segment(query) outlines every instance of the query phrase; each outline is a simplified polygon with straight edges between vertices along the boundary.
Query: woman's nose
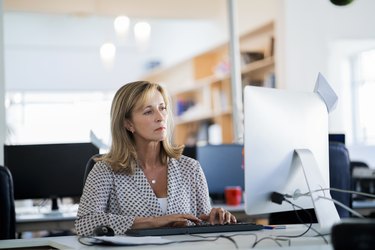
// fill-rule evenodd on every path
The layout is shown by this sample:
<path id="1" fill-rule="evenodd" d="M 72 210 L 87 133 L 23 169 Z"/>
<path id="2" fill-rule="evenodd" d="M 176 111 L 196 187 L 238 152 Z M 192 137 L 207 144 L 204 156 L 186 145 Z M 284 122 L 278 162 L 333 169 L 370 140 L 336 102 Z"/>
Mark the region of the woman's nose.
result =
<path id="1" fill-rule="evenodd" d="M 164 117 L 162 113 L 159 111 L 157 111 L 155 120 L 156 122 L 160 122 L 163 121 Z"/>

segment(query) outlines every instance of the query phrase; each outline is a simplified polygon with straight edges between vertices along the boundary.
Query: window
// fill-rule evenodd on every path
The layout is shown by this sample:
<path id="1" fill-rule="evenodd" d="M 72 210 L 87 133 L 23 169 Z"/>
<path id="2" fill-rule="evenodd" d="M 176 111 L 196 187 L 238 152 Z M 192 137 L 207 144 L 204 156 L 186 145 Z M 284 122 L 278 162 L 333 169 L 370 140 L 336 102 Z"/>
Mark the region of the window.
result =
<path id="1" fill-rule="evenodd" d="M 353 122 L 354 134 L 353 138 L 355 143 L 360 144 L 375 144 L 375 68 L 375 49 L 371 49 L 357 54 L 351 59 L 352 65 L 353 101 L 354 113 Z"/>
<path id="2" fill-rule="evenodd" d="M 5 97 L 6 101 L 6 108 L 7 130 L 6 140 L 7 144 L 27 144 L 50 143 L 85 142 L 90 141 L 90 132 L 93 132 L 107 144 L 109 140 L 110 115 L 109 115 L 111 103 L 114 93 L 92 92 L 40 92 L 30 91 L 28 92 L 7 92 Z"/>

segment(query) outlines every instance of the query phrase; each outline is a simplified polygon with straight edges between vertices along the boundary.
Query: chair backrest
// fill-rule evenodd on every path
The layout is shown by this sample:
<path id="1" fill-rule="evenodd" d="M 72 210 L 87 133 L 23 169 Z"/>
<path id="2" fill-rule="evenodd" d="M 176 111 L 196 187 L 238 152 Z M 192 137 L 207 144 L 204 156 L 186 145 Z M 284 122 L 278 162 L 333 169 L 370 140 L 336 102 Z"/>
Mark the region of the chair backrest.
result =
<path id="1" fill-rule="evenodd" d="M 92 156 L 88 161 L 86 165 L 86 167 L 84 175 L 83 186 L 84 186 L 88 175 L 92 169 L 95 164 L 96 163 L 95 158 L 102 156 L 102 154 L 96 154 Z"/>
<path id="2" fill-rule="evenodd" d="M 346 190 L 351 190 L 352 188 L 351 181 L 352 183 L 351 176 L 350 159 L 348 151 L 344 144 L 339 142 L 329 142 L 329 155 L 330 177 L 330 184 L 331 188 L 334 188 Z M 340 202 L 349 207 L 353 206 L 352 205 L 352 198 L 351 194 L 347 193 L 337 192 L 332 191 L 331 194 L 332 198 Z M 350 217 L 350 213 L 345 209 L 335 204 L 338 212 L 341 218 Z"/>
<path id="3" fill-rule="evenodd" d="M 13 184 L 12 176 L 8 168 L 0 165 L 0 240 L 9 239 L 15 239 L 15 207 L 14 203 Z"/>

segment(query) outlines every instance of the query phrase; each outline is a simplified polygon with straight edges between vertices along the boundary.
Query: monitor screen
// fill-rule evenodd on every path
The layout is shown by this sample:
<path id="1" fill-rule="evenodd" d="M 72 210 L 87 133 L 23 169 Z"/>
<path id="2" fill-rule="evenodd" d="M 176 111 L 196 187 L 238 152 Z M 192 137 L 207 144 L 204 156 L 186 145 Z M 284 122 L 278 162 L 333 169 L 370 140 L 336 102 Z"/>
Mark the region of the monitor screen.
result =
<path id="1" fill-rule="evenodd" d="M 91 156 L 99 153 L 99 149 L 91 143 L 71 143 L 67 144 L 49 144 L 27 145 L 4 145 L 4 163 L 10 170 L 12 174 L 14 185 L 14 195 L 15 199 L 38 199 L 68 197 L 78 197 L 82 194 L 83 186 L 83 181 L 86 165 Z"/>
<path id="2" fill-rule="evenodd" d="M 315 92 L 302 92 L 258 87 L 246 86 L 244 92 L 244 115 L 245 121 L 244 125 L 245 171 L 245 205 L 247 214 L 262 214 L 294 210 L 292 206 L 284 201 L 281 205 L 270 202 L 270 196 L 273 191 L 283 194 L 307 193 L 309 191 L 301 163 L 296 160 L 296 149 L 308 149 L 314 157 L 317 164 L 308 166 L 313 174 L 322 178 L 310 181 L 317 183 L 324 183 L 325 187 L 329 187 L 328 131 L 328 112 L 325 104 Z M 305 209 L 315 207 L 310 196 L 304 196 L 292 201 Z"/>
<path id="3" fill-rule="evenodd" d="M 237 144 L 222 144 L 220 145 L 206 145 L 197 147 L 197 159 L 200 163 L 206 177 L 210 196 L 212 198 L 213 202 L 220 203 L 224 202 L 224 191 L 227 186 L 240 186 L 243 191 L 244 187 L 244 181 L 243 158 L 243 145 Z"/>
<path id="4" fill-rule="evenodd" d="M 183 155 L 190 157 L 190 158 L 197 159 L 197 155 L 196 157 L 197 151 L 197 146 L 185 146 L 183 151 Z"/>
<path id="5" fill-rule="evenodd" d="M 345 134 L 329 134 L 329 142 L 339 142 L 345 144 Z"/>

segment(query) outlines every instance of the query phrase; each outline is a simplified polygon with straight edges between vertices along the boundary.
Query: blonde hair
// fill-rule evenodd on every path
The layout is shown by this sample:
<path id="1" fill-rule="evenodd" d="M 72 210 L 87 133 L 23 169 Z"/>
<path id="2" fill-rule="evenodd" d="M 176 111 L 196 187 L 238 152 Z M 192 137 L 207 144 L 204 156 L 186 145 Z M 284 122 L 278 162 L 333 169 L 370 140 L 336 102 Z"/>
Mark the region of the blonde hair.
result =
<path id="1" fill-rule="evenodd" d="M 177 146 L 173 146 L 171 143 L 172 130 L 173 124 L 169 98 L 166 90 L 160 85 L 156 83 L 151 83 L 147 81 L 137 81 L 123 85 L 116 93 L 112 102 L 111 111 L 111 125 L 112 143 L 109 152 L 98 159 L 109 163 L 114 171 L 123 171 L 127 174 L 134 174 L 137 163 L 137 154 L 135 148 L 135 142 L 132 133 L 126 129 L 125 124 L 126 119 L 131 119 L 134 108 L 140 104 L 144 104 L 151 94 L 156 90 L 160 92 L 164 100 L 169 117 L 167 125 L 167 138 L 161 142 L 160 156 L 162 164 L 167 164 L 169 158 L 180 158 L 184 147 L 183 145 Z"/>

